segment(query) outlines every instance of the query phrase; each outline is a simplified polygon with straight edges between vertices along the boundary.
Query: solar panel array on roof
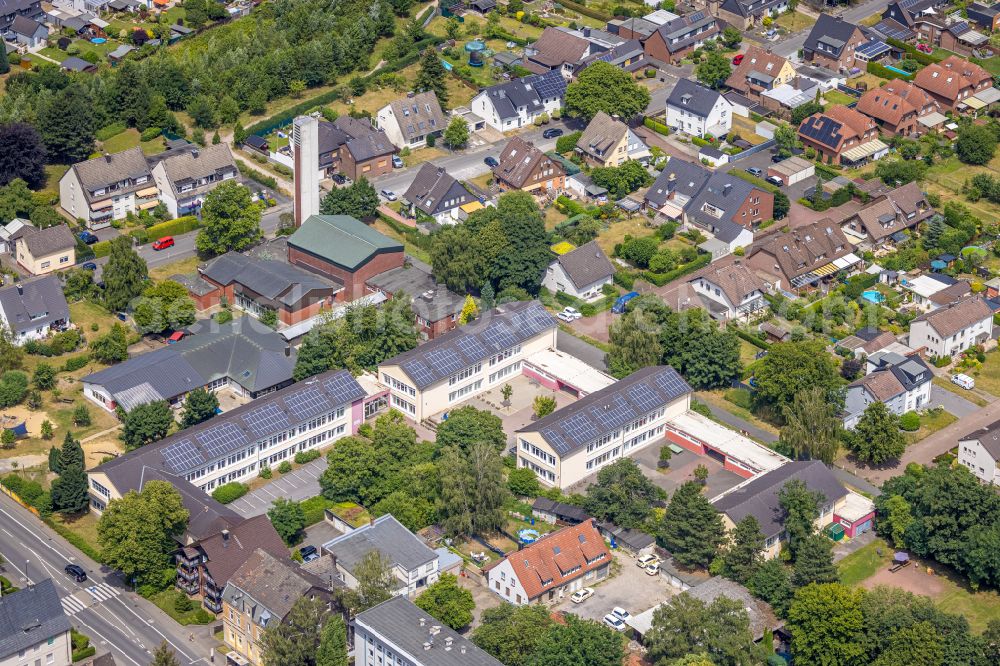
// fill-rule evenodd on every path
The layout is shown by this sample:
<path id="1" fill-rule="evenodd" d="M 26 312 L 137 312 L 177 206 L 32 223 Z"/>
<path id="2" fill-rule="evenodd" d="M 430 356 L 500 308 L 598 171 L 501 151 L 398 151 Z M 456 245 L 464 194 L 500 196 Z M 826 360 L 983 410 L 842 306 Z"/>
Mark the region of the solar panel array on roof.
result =
<path id="1" fill-rule="evenodd" d="M 820 116 L 807 118 L 799 128 L 799 132 L 804 136 L 814 140 L 826 146 L 835 147 L 839 146 L 840 141 L 842 137 L 841 132 L 842 124 L 826 116 Z"/>
<path id="2" fill-rule="evenodd" d="M 246 446 L 250 443 L 244 432 L 234 424 L 226 422 L 202 431 L 196 438 L 211 458 L 216 458 Z"/>
<path id="3" fill-rule="evenodd" d="M 332 406 L 325 394 L 315 387 L 311 387 L 300 391 L 292 393 L 285 397 L 285 403 L 294 416 L 301 420 L 308 419 L 332 408 Z"/>
<path id="4" fill-rule="evenodd" d="M 890 51 L 890 46 L 879 40 L 873 40 L 856 48 L 856 54 L 866 60 L 872 60 L 881 56 Z"/>
<path id="5" fill-rule="evenodd" d="M 184 439 L 164 448 L 161 453 L 166 464 L 174 471 L 181 474 L 187 470 L 197 467 L 207 461 L 190 440 Z"/>
<path id="6" fill-rule="evenodd" d="M 552 71 L 544 74 L 533 80 L 532 84 L 539 96 L 543 99 L 561 98 L 565 95 L 567 84 L 560 71 Z"/>
<path id="7" fill-rule="evenodd" d="M 524 428 L 520 432 L 538 431 L 560 455 L 570 454 L 605 435 L 616 431 L 626 424 L 660 408 L 689 393 L 691 389 L 672 367 L 658 366 L 641 370 L 564 408 L 559 410 Z"/>
<path id="8" fill-rule="evenodd" d="M 503 350 L 509 349 L 547 330 L 555 328 L 556 322 L 538 301 L 507 304 L 484 317 L 386 361 L 381 365 L 399 365 L 420 389 L 453 375 L 462 369 L 476 364 Z"/>
<path id="9" fill-rule="evenodd" d="M 902 41 L 907 41 L 915 37 L 915 33 L 897 22 L 887 19 L 880 22 L 874 26 L 874 30 L 885 37 Z"/>
<path id="10" fill-rule="evenodd" d="M 288 428 L 290 424 L 287 415 L 278 408 L 278 406 L 272 403 L 253 410 L 248 412 L 244 416 L 244 421 L 250 429 L 256 436 L 261 437 Z"/>

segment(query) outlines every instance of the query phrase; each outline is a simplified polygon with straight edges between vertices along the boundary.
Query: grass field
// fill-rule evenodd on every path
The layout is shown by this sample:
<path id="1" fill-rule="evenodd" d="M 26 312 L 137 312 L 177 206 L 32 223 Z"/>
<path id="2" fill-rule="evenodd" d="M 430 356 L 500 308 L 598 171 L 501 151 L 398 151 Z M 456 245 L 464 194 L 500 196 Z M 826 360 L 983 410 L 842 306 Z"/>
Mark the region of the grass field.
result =
<path id="1" fill-rule="evenodd" d="M 115 153 L 130 149 L 136 146 L 141 146 L 145 155 L 152 155 L 161 152 L 165 149 L 165 143 L 162 136 L 147 142 L 142 142 L 140 133 L 135 128 L 130 128 L 102 142 L 101 143 L 101 152 L 110 153 Z"/>
<path id="2" fill-rule="evenodd" d="M 921 416 L 921 426 L 917 431 L 904 433 L 908 444 L 912 444 L 921 440 L 957 421 L 957 417 L 942 409 Z"/>
<path id="3" fill-rule="evenodd" d="M 837 566 L 840 573 L 842 583 L 849 586 L 855 586 L 873 575 L 879 570 L 888 565 L 893 551 L 884 540 L 877 538 L 874 542 L 850 554 L 840 561 Z M 878 554 L 878 549 L 882 549 L 882 556 Z"/>
<path id="4" fill-rule="evenodd" d="M 815 19 L 812 18 L 796 11 L 789 11 L 780 15 L 775 21 L 777 25 L 791 32 L 795 32 L 806 29 L 815 23 Z"/>
<path id="5" fill-rule="evenodd" d="M 431 264 L 431 258 L 429 253 L 423 249 L 418 247 L 399 235 L 381 219 L 378 219 L 371 225 L 376 229 L 381 232 L 404 243 L 405 252 L 428 264 Z"/>
<path id="6" fill-rule="evenodd" d="M 970 374 L 975 379 L 976 387 L 991 394 L 1000 396 L 1000 354 L 996 353 L 991 353 L 986 355 L 986 360 L 980 367 L 965 373 Z"/>
<path id="7" fill-rule="evenodd" d="M 855 101 L 853 97 L 837 90 L 832 90 L 824 93 L 823 97 L 828 104 L 837 105 L 848 105 Z"/>
<path id="8" fill-rule="evenodd" d="M 958 395 L 963 398 L 972 402 L 981 407 L 984 407 L 989 404 L 989 401 L 976 394 L 975 392 L 964 389 L 943 378 L 935 376 L 932 381 L 934 385 L 944 390 L 947 390 Z"/>
<path id="9" fill-rule="evenodd" d="M 776 435 L 780 432 L 778 428 L 771 424 L 761 419 L 749 411 L 730 402 L 724 398 L 724 391 L 720 390 L 713 391 L 697 391 L 694 396 L 703 402 L 728 412 L 733 415 L 746 421 L 761 429 Z"/>
<path id="10" fill-rule="evenodd" d="M 170 263 L 149 270 L 149 278 L 156 280 L 163 280 L 174 274 L 194 274 L 200 261 L 198 257 L 189 257 L 176 262 Z"/>
<path id="11" fill-rule="evenodd" d="M 633 237 L 649 236 L 653 231 L 647 226 L 647 219 L 643 216 L 636 216 L 630 219 L 613 222 L 599 236 L 597 240 L 598 244 L 604 252 L 610 256 L 613 252 L 615 245 L 622 242 L 627 234 Z"/>

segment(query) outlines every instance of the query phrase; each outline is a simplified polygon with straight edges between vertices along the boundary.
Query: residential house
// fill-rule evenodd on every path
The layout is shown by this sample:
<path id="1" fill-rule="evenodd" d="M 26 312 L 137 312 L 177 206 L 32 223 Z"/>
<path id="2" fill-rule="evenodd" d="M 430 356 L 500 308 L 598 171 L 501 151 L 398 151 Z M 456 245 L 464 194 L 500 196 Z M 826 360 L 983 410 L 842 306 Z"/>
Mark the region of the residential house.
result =
<path id="1" fill-rule="evenodd" d="M 42 48 L 46 46 L 49 33 L 49 29 L 44 25 L 38 21 L 19 14 L 10 26 L 10 30 L 14 35 L 16 42 L 25 46 L 29 51 Z"/>
<path id="2" fill-rule="evenodd" d="M 186 286 L 198 309 L 203 310 L 220 305 L 223 299 L 232 306 L 258 318 L 266 311 L 275 311 L 279 324 L 290 325 L 310 319 L 331 306 L 343 289 L 341 284 L 320 278 L 313 273 L 278 260 L 267 260 L 230 251 L 198 267 L 198 276 L 195 280 L 177 279 Z"/>
<path id="3" fill-rule="evenodd" d="M 496 130 L 503 132 L 530 125 L 543 114 L 549 114 L 562 107 L 567 83 L 561 72 L 553 71 L 543 74 L 535 74 L 492 86 L 481 90 L 470 102 L 471 111 Z"/>
<path id="4" fill-rule="evenodd" d="M 941 273 L 931 272 L 924 274 L 905 278 L 901 281 L 900 285 L 904 291 L 909 293 L 911 302 L 914 306 L 924 312 L 929 312 L 956 302 L 971 293 L 970 283 L 966 280 L 958 280 L 948 275 Z"/>
<path id="5" fill-rule="evenodd" d="M 966 11 L 968 18 L 981 28 L 991 32 L 1000 29 L 1000 6 L 994 5 L 989 5 L 979 2 L 973 2 L 966 7 Z"/>
<path id="6" fill-rule="evenodd" d="M 556 603 L 563 600 L 577 590 L 605 579 L 609 574 L 612 556 L 593 519 L 543 535 L 536 541 L 487 566 L 484 571 L 489 589 L 506 601 L 519 606 L 535 603 Z"/>
<path id="7" fill-rule="evenodd" d="M 733 252 L 736 248 L 749 246 L 753 238 L 752 230 L 757 228 L 762 222 L 773 218 L 774 196 L 770 191 L 762 189 L 742 179 L 718 170 L 710 176 L 702 188 L 685 209 L 685 221 L 698 226 L 712 234 L 715 238 L 725 243 L 727 252 Z"/>
<path id="8" fill-rule="evenodd" d="M 775 289 L 798 290 L 832 280 L 842 271 L 847 271 L 860 262 L 860 258 L 853 254 L 853 248 L 841 229 L 827 217 L 817 222 L 785 232 L 771 235 L 754 244 L 748 253 L 745 262 L 751 269 L 766 276 Z"/>
<path id="9" fill-rule="evenodd" d="M 713 173 L 698 164 L 671 157 L 645 195 L 645 204 L 648 209 L 656 210 L 657 214 L 674 221 L 682 222 L 684 213 L 692 201 L 701 191 Z"/>
<path id="10" fill-rule="evenodd" d="M 84 220 L 88 228 L 95 230 L 110 226 L 113 220 L 123 220 L 128 214 L 150 209 L 158 205 L 160 193 L 147 160 L 141 148 L 137 146 L 121 152 L 105 155 L 72 165 L 59 181 L 60 205 L 72 218 Z"/>
<path id="11" fill-rule="evenodd" d="M 724 96 L 717 91 L 707 88 L 689 79 L 680 79 L 666 100 L 666 124 L 676 131 L 699 137 L 708 134 L 718 137 L 726 135 L 732 127 L 733 106 Z"/>
<path id="12" fill-rule="evenodd" d="M 889 240 L 907 230 L 912 230 L 933 215 L 934 211 L 916 182 L 912 182 L 871 199 L 862 209 L 843 220 L 842 227 L 847 234 L 860 239 L 859 245 L 862 249 L 879 247 Z"/>
<path id="13" fill-rule="evenodd" d="M 383 294 L 388 298 L 403 296 L 412 297 L 411 306 L 414 313 L 418 330 L 424 339 L 433 339 L 456 328 L 466 297 L 451 291 L 443 284 L 439 284 L 432 274 L 430 266 L 410 257 L 403 266 L 380 273 L 366 280 L 365 284 L 368 292 Z"/>
<path id="14" fill-rule="evenodd" d="M 815 102 L 817 95 L 821 94 L 821 86 L 811 79 L 803 76 L 796 76 L 790 82 L 777 85 L 770 89 L 761 90 L 759 96 L 760 105 L 774 114 L 778 118 L 789 120 L 795 110 L 802 106 Z"/>
<path id="15" fill-rule="evenodd" d="M 917 20 L 926 16 L 939 16 L 937 8 L 946 3 L 936 0 L 893 0 L 887 4 L 886 8 L 881 15 L 883 20 L 892 20 L 913 30 Z"/>
<path id="16" fill-rule="evenodd" d="M 518 190 L 539 194 L 545 194 L 562 190 L 565 186 L 565 172 L 560 163 L 547 155 L 534 145 L 521 137 L 515 136 L 510 139 L 499 156 L 497 166 L 493 168 L 494 181 L 501 191 Z"/>
<path id="17" fill-rule="evenodd" d="M 991 74 L 981 67 L 961 57 L 952 55 L 939 62 L 927 66 L 918 71 L 913 81 L 915 85 L 927 92 L 938 104 L 942 112 L 952 111 L 957 113 L 962 111 L 967 100 L 993 87 L 993 79 Z"/>
<path id="18" fill-rule="evenodd" d="M 788 60 L 758 46 L 751 46 L 743 56 L 743 59 L 726 81 L 726 85 L 755 101 L 759 101 L 761 93 L 792 82 L 796 75 L 795 69 Z M 741 4 L 736 0 L 729 0 L 734 4 Z"/>
<path id="19" fill-rule="evenodd" d="M 17 281 L 9 287 L 0 288 L 0 320 L 9 333 L 14 344 L 21 345 L 28 341 L 45 339 L 52 330 L 62 330 L 70 323 L 70 317 L 68 307 L 60 281 L 56 276 L 49 275 L 24 282 Z"/>
<path id="20" fill-rule="evenodd" d="M 294 604 L 301 598 L 318 599 L 331 604 L 332 596 L 329 584 L 291 561 L 286 552 L 278 557 L 263 548 L 257 548 L 228 579 L 222 597 L 223 641 L 240 656 L 255 666 L 263 664 L 261 639 L 265 630 L 276 627 L 284 623 Z"/>
<path id="21" fill-rule="evenodd" d="M 608 32 L 626 40 L 637 40 L 644 43 L 665 22 L 679 18 L 676 14 L 671 14 L 670 18 L 663 22 L 654 21 L 644 17 L 632 17 L 612 20 L 607 22 L 606 27 Z"/>
<path id="22" fill-rule="evenodd" d="M 553 524 L 568 525 L 575 525 L 590 519 L 589 515 L 579 506 L 553 500 L 543 497 L 538 497 L 532 504 L 532 515 L 542 521 Z"/>
<path id="23" fill-rule="evenodd" d="M 738 261 L 726 266 L 710 266 L 688 281 L 711 315 L 720 320 L 734 320 L 744 316 L 748 317 L 767 306 L 764 296 L 767 287 L 763 280 L 744 263 Z"/>
<path id="24" fill-rule="evenodd" d="M 927 355 L 939 357 L 954 356 L 974 345 L 983 344 L 991 338 L 993 329 L 992 310 L 982 297 L 972 297 L 919 316 L 911 322 L 909 341 L 909 346 L 915 349 L 924 349 Z"/>
<path id="25" fill-rule="evenodd" d="M 471 641 L 422 610 L 406 598 L 396 597 L 360 613 L 355 617 L 352 624 L 354 639 L 354 666 L 471 666 L 503 666 L 499 661 L 478 647 Z"/>
<path id="26" fill-rule="evenodd" d="M 72 657 L 71 623 L 63 608 L 58 590 L 52 578 L 44 578 L 17 591 L 6 593 L 0 598 L 0 663 L 4 666 L 27 666 L 31 664 L 53 666 L 70 666 L 74 661 Z"/>
<path id="27" fill-rule="evenodd" d="M 645 55 L 642 43 L 637 39 L 629 39 L 615 45 L 605 51 L 595 52 L 581 60 L 574 68 L 574 75 L 578 76 L 582 71 L 595 62 L 605 62 L 630 72 L 635 71 L 646 66 Z"/>
<path id="28" fill-rule="evenodd" d="M 880 352 L 868 357 L 866 375 L 848 385 L 845 396 L 844 428 L 851 429 L 855 427 L 869 405 L 875 402 L 882 402 L 891 413 L 900 416 L 905 413 L 926 408 L 930 402 L 933 373 L 918 354 L 907 357 L 891 352 Z"/>
<path id="29" fill-rule="evenodd" d="M 25 227 L 33 226 L 30 221 L 22 218 L 15 218 L 4 225 L 0 225 L 0 252 L 12 254 L 16 253 L 16 241 L 24 233 Z"/>
<path id="30" fill-rule="evenodd" d="M 31 275 L 43 275 L 71 267 L 76 263 L 75 251 L 76 239 L 68 226 L 64 224 L 58 224 L 41 230 L 31 225 L 23 227 L 15 242 L 15 251 L 17 264 Z"/>
<path id="31" fill-rule="evenodd" d="M 366 294 L 365 282 L 374 276 L 402 266 L 404 262 L 404 245 L 352 217 L 343 215 L 312 215 L 288 239 L 288 262 L 344 285 L 340 298 L 348 302 L 354 301 Z"/>
<path id="32" fill-rule="evenodd" d="M 13 25 L 19 16 L 38 22 L 44 21 L 45 13 L 41 6 L 40 0 L 0 0 L 0 39 L 8 39 L 15 42 Z"/>
<path id="33" fill-rule="evenodd" d="M 595 240 L 591 241 L 573 250 L 558 256 L 549 266 L 543 279 L 543 286 L 553 292 L 561 292 L 583 300 L 593 300 L 602 296 L 602 287 L 607 284 L 612 284 L 615 268 Z"/>
<path id="34" fill-rule="evenodd" d="M 853 353 L 855 358 L 867 358 L 878 352 L 903 347 L 897 340 L 895 335 L 889 331 L 882 331 L 874 327 L 865 327 L 858 330 L 855 334 L 846 336 L 836 342 L 836 347 L 845 349 Z"/>
<path id="35" fill-rule="evenodd" d="M 864 68 L 864 63 L 855 59 L 856 49 L 869 41 L 863 29 L 845 20 L 839 16 L 821 13 L 812 28 L 803 45 L 803 59 L 815 65 L 838 72 L 848 72 L 856 68 Z"/>
<path id="36" fill-rule="evenodd" d="M 726 530 L 731 530 L 747 516 L 753 516 L 757 521 L 765 540 L 764 557 L 770 559 L 778 556 L 782 542 L 787 540 L 783 517 L 784 512 L 780 504 L 780 492 L 785 485 L 794 480 L 801 481 L 810 491 L 822 494 L 819 515 L 815 522 L 816 529 L 821 529 L 832 522 L 842 524 L 848 536 L 854 537 L 872 529 L 875 511 L 873 502 L 845 488 L 822 461 L 809 461 L 790 461 L 778 468 L 746 481 L 711 501 L 713 506 L 721 513 Z"/>
<path id="37" fill-rule="evenodd" d="M 888 146 L 878 140 L 878 127 L 873 119 L 855 110 L 842 105 L 829 106 L 824 112 L 816 113 L 804 119 L 798 129 L 798 136 L 804 146 L 815 149 L 826 163 L 850 166 L 859 166 L 871 160 L 879 159 L 888 153 Z"/>
<path id="38" fill-rule="evenodd" d="M 176 151 L 160 160 L 152 170 L 153 176 L 160 193 L 160 200 L 166 207 L 171 217 L 197 214 L 203 204 L 205 196 L 222 182 L 237 178 L 239 171 L 228 144 L 221 143 L 201 148 L 193 147 Z"/>
<path id="39" fill-rule="evenodd" d="M 439 578 L 438 554 L 411 532 L 389 513 L 373 520 L 368 524 L 341 535 L 323 544 L 322 552 L 333 554 L 341 581 L 350 589 L 356 589 L 359 583 L 354 572 L 370 553 L 376 552 L 389 563 L 395 580 L 393 594 L 405 596 L 416 596 Z"/>
<path id="40" fill-rule="evenodd" d="M 788 0 L 710 0 L 708 4 L 709 11 L 715 16 L 723 20 L 726 24 L 731 25 L 741 30 L 747 30 L 762 24 L 764 18 L 774 18 L 790 9 Z"/>
<path id="41" fill-rule="evenodd" d="M 911 137 L 925 133 L 927 129 L 919 120 L 938 111 L 937 102 L 925 91 L 911 82 L 906 82 L 896 79 L 883 86 L 871 89 L 864 93 L 857 103 L 856 110 L 872 118 L 885 133 Z"/>
<path id="42" fill-rule="evenodd" d="M 128 411 L 141 404 L 163 400 L 179 407 L 188 392 L 201 387 L 211 391 L 228 388 L 237 396 L 255 399 L 292 383 L 292 373 L 295 363 L 295 353 L 274 330 L 251 317 L 242 317 L 226 324 L 198 323 L 188 328 L 189 334 L 182 340 L 85 376 L 82 380 L 84 396 L 111 413 L 119 406 Z"/>
<path id="43" fill-rule="evenodd" d="M 393 169 L 391 157 L 396 151 L 396 147 L 384 131 L 374 128 L 368 120 L 355 118 L 346 115 L 338 117 L 333 123 L 319 121 L 319 170 L 328 176 L 338 173 L 354 180 L 364 177 L 370 179 L 390 173 Z"/>
<path id="44" fill-rule="evenodd" d="M 577 142 L 575 149 L 591 165 L 597 167 L 617 167 L 629 160 L 647 160 L 651 154 L 645 143 L 622 121 L 599 111 L 585 128 Z"/>
<path id="45" fill-rule="evenodd" d="M 558 27 L 547 27 L 535 42 L 526 46 L 522 63 L 523 67 L 536 74 L 544 74 L 551 71 L 559 72 L 566 80 L 571 78 L 576 64 L 591 53 L 591 43 L 587 40 L 573 34 L 568 30 Z"/>
<path id="46" fill-rule="evenodd" d="M 433 91 L 425 91 L 395 100 L 378 111 L 375 119 L 376 127 L 384 133 L 396 148 L 413 150 L 426 145 L 428 136 L 438 136 L 446 129 L 448 121 L 442 110 L 436 95 Z"/>
<path id="47" fill-rule="evenodd" d="M 709 40 L 714 39 L 721 33 L 722 29 L 718 20 L 705 11 L 696 11 L 681 17 L 678 17 L 659 26 L 643 41 L 646 58 L 652 58 L 668 64 L 678 64 L 686 56 Z M 620 35 L 627 38 L 631 36 L 618 31 Z"/>
<path id="48" fill-rule="evenodd" d="M 1000 485 L 1000 420 L 969 433 L 958 440 L 958 462 L 965 467 L 982 482 L 992 485 Z"/>
<path id="49" fill-rule="evenodd" d="M 691 389 L 675 370 L 667 366 L 655 366 L 642 369 L 617 382 L 589 394 L 575 402 L 517 430 L 517 466 L 531 468 L 543 484 L 565 489 L 598 472 L 600 468 L 663 440 L 666 422 L 688 411 L 690 406 Z"/>
<path id="50" fill-rule="evenodd" d="M 411 184 L 402 197 L 403 201 L 409 204 L 412 217 L 428 216 L 439 224 L 454 224 L 459 221 L 459 214 L 462 206 L 477 200 L 466 187 L 454 178 L 442 167 L 437 166 L 430 162 L 425 162 L 420 167 Z"/>
<path id="51" fill-rule="evenodd" d="M 96 73 L 98 68 L 94 64 L 75 56 L 72 56 L 65 59 L 60 62 L 60 66 L 62 70 L 71 72 L 90 73 Z"/>
<path id="52" fill-rule="evenodd" d="M 520 374 L 524 360 L 537 352 L 556 348 L 557 321 L 536 301 L 506 303 L 482 315 L 476 321 L 443 334 L 426 343 L 379 364 L 379 379 L 390 391 L 390 405 L 418 423 L 452 408 L 487 389 L 503 385 L 511 375 Z"/>

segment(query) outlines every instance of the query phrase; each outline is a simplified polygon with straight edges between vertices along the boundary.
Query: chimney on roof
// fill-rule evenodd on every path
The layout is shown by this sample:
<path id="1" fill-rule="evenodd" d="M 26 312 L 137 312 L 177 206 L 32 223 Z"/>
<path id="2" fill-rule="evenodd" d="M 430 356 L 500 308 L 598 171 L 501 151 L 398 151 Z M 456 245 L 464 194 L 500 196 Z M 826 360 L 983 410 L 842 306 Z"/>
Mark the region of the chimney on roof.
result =
<path id="1" fill-rule="evenodd" d="M 732 188 L 732 184 L 730 183 L 726 183 L 723 188 L 723 196 L 726 197 L 728 196 Z"/>
<path id="2" fill-rule="evenodd" d="M 460 646 L 460 650 L 463 655 L 466 653 L 466 646 L 464 643 Z"/>
<path id="3" fill-rule="evenodd" d="M 18 281 L 14 283 L 18 293 L 18 295 L 23 295 L 23 287 L 22 282 Z"/>
<path id="4" fill-rule="evenodd" d="M 668 178 L 669 182 L 673 182 L 676 181 L 676 174 L 672 172 L 670 172 Z"/>
<path id="5" fill-rule="evenodd" d="M 425 625 L 425 618 L 421 617 L 419 619 L 419 623 L 421 627 L 424 627 Z"/>
<path id="6" fill-rule="evenodd" d="M 432 646 L 432 642 L 431 641 L 427 641 L 423 643 L 423 648 L 426 652 L 430 650 Z"/>
<path id="7" fill-rule="evenodd" d="M 407 94 L 407 98 L 412 98 L 415 96 L 415 92 L 413 91 L 408 91 Z"/>
<path id="8" fill-rule="evenodd" d="M 199 149 L 197 148 L 192 148 L 191 153 L 192 157 L 196 159 L 199 157 Z"/>
<path id="9" fill-rule="evenodd" d="M 588 39 L 591 35 L 591 29 L 590 27 L 586 27 L 583 29 L 583 33 L 584 37 L 588 37 Z"/>
<path id="10" fill-rule="evenodd" d="M 230 537 L 230 533 L 228 529 L 224 529 L 221 531 L 223 543 L 223 548 L 228 547 Z"/>
<path id="11" fill-rule="evenodd" d="M 290 343 L 286 343 L 284 351 L 284 354 L 286 358 L 290 357 L 291 349 L 291 345 Z"/>
<path id="12" fill-rule="evenodd" d="M 111 154 L 107 153 L 104 153 L 104 158 L 107 163 L 111 163 L 112 162 L 112 158 Z"/>

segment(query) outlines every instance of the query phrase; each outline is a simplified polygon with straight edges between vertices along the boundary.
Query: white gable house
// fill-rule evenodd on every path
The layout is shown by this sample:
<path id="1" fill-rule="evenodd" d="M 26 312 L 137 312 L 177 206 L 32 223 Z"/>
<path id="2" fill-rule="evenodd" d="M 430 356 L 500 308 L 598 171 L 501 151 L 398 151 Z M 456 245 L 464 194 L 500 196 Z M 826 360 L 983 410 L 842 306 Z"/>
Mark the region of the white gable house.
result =
<path id="1" fill-rule="evenodd" d="M 953 356 L 975 345 L 984 343 L 991 338 L 993 329 L 993 313 L 982 297 L 969 298 L 920 316 L 911 322 L 909 346 L 915 349 L 925 348 L 928 355 L 941 357 L 946 356 Z"/>
<path id="2" fill-rule="evenodd" d="M 686 79 L 680 79 L 667 100 L 666 111 L 667 125 L 674 130 L 694 136 L 709 134 L 718 137 L 728 133 L 732 126 L 733 104 L 716 91 L 704 87 Z"/>
<path id="3" fill-rule="evenodd" d="M 584 245 L 558 257 L 549 267 L 543 280 L 543 286 L 554 292 L 561 292 L 585 300 L 592 300 L 601 297 L 603 285 L 613 282 L 614 266 L 594 240 Z"/>
<path id="4" fill-rule="evenodd" d="M 562 108 L 566 87 L 566 81 L 558 71 L 551 71 L 544 74 L 528 76 L 484 89 L 474 97 L 469 106 L 474 114 L 484 119 L 486 124 L 501 132 L 511 130 L 532 124 L 536 118 Z"/>

